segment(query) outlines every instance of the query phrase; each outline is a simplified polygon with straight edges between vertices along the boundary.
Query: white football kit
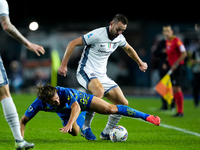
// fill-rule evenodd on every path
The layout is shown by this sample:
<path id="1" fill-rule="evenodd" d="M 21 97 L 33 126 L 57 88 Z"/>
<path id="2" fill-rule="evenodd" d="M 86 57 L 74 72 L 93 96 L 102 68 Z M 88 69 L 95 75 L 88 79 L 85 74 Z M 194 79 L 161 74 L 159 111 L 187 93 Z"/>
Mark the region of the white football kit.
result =
<path id="1" fill-rule="evenodd" d="M 99 80 L 102 84 L 104 88 L 105 92 L 104 95 L 112 89 L 118 86 L 115 82 L 106 75 L 107 69 L 107 62 L 110 55 L 116 50 L 118 46 L 121 47 L 125 47 L 126 45 L 126 40 L 122 34 L 121 34 L 114 39 L 113 40 L 109 39 L 109 27 L 103 27 L 94 30 L 82 36 L 82 38 L 85 44 L 85 47 L 82 54 L 77 71 L 77 79 L 80 84 L 86 89 L 90 81 L 95 78 L 98 78 Z"/>
<path id="2" fill-rule="evenodd" d="M 9 9 L 8 4 L 6 0 L 0 0 L 0 17 L 3 16 L 7 15 L 8 17 L 9 13 Z"/>
<path id="3" fill-rule="evenodd" d="M 0 87 L 5 85 L 8 84 L 8 80 L 6 72 L 2 61 L 1 54 L 0 56 Z M 9 14 L 9 9 L 8 4 L 6 0 L 0 0 L 0 17 L 4 16 L 8 16 Z"/>

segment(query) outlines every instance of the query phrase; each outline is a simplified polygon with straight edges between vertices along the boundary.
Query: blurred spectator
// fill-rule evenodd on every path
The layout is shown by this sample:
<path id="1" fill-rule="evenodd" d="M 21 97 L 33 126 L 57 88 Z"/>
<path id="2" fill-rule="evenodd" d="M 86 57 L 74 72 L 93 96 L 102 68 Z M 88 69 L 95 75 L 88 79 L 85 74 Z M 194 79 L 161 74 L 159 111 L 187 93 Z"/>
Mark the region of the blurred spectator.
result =
<path id="1" fill-rule="evenodd" d="M 35 77 L 34 78 L 35 84 L 36 86 L 39 82 L 43 82 L 41 84 L 43 85 L 48 82 L 48 75 L 44 73 L 41 69 L 37 69 L 35 72 Z"/>
<path id="2" fill-rule="evenodd" d="M 193 80 L 193 85 L 192 83 L 193 89 L 193 93 L 194 103 L 196 107 L 199 107 L 199 98 L 200 82 L 200 48 L 199 48 L 195 51 L 194 52 L 192 56 L 192 64 Z"/>
<path id="3" fill-rule="evenodd" d="M 24 83 L 23 80 L 22 75 L 22 71 L 20 67 L 20 65 L 18 61 L 15 60 L 11 62 L 10 67 L 11 72 L 10 75 L 9 79 L 11 87 L 13 88 L 16 93 L 19 93 L 20 91 L 20 89 L 23 83 Z"/>
<path id="4" fill-rule="evenodd" d="M 134 69 L 134 73 L 136 77 L 135 84 L 137 87 L 144 88 L 149 86 L 148 83 L 149 83 L 148 79 L 149 81 L 148 74 L 148 69 L 146 73 L 141 72 L 139 69 Z M 145 62 L 148 62 L 148 57 L 147 52 L 145 48 L 139 48 L 137 52 L 139 56 L 141 59 L 142 60 Z"/>
<path id="5" fill-rule="evenodd" d="M 164 76 L 168 71 L 170 69 L 169 65 L 167 61 L 166 46 L 166 42 L 165 40 L 161 40 L 155 48 L 154 50 L 153 48 L 153 52 L 154 56 L 158 59 L 158 67 L 160 79 L 162 79 L 163 76 L 164 78 Z M 168 105 L 166 101 L 161 97 L 162 103 L 161 111 L 162 110 L 166 110 L 168 109 Z M 175 107 L 175 105 L 174 100 L 171 105 L 171 109 L 174 109 Z"/>

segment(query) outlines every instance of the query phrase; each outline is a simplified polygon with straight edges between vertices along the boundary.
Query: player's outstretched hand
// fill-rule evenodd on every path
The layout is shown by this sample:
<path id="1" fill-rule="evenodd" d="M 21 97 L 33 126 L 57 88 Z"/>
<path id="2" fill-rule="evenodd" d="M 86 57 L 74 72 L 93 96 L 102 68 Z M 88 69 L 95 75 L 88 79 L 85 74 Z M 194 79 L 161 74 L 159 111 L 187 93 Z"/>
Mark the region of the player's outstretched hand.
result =
<path id="1" fill-rule="evenodd" d="M 58 73 L 62 76 L 66 77 L 67 70 L 67 66 L 65 66 L 61 64 L 61 65 L 58 70 Z"/>
<path id="2" fill-rule="evenodd" d="M 71 124 L 67 124 L 65 127 L 61 128 L 60 127 L 60 132 L 63 132 L 63 134 L 70 132 L 72 132 L 72 125 Z"/>
<path id="3" fill-rule="evenodd" d="M 144 72 L 147 70 L 148 66 L 146 62 L 142 62 L 139 66 L 140 70 Z"/>
<path id="4" fill-rule="evenodd" d="M 28 43 L 27 48 L 32 51 L 35 52 L 39 57 L 41 52 L 42 55 L 43 53 L 44 55 L 45 51 L 43 47 L 32 43 Z"/>

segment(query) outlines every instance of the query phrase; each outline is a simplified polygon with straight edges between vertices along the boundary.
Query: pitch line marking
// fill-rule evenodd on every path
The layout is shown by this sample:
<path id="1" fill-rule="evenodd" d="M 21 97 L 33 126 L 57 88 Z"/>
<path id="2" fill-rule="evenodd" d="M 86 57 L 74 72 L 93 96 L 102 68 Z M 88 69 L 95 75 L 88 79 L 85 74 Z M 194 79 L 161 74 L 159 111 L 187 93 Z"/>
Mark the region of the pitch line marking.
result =
<path id="1" fill-rule="evenodd" d="M 192 135 L 194 135 L 200 137 L 200 134 L 196 132 L 194 132 L 184 129 L 169 125 L 161 123 L 160 124 L 159 126 L 166 128 L 171 129 L 185 133 Z M 143 120 L 136 118 L 132 118 L 135 119 L 136 119 L 143 122 Z M 152 124 L 146 121 L 144 122 L 147 123 Z"/>
<path id="2" fill-rule="evenodd" d="M 180 128 L 173 126 L 161 123 L 160 126 L 162 126 L 162 127 L 176 130 L 182 132 L 193 135 L 200 137 L 200 134 L 196 132 L 189 131 L 185 129 Z"/>

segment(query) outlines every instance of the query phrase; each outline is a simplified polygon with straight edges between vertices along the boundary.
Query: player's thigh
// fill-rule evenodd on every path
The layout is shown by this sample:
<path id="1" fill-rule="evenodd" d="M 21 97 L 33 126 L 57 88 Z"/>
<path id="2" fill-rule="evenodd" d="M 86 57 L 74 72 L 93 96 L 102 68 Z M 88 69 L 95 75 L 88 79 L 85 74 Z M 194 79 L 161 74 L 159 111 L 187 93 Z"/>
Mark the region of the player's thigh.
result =
<path id="1" fill-rule="evenodd" d="M 117 113 L 118 110 L 116 105 L 111 104 L 107 102 L 102 99 L 95 96 L 94 96 L 91 103 L 90 107 L 90 111 L 96 112 L 102 114 L 113 114 Z"/>
<path id="2" fill-rule="evenodd" d="M 113 104 L 117 104 L 128 105 L 128 101 L 125 97 L 122 91 L 119 86 L 118 86 L 114 88 L 108 92 L 105 96 L 105 98 L 106 98 L 112 102 Z"/>
<path id="3" fill-rule="evenodd" d="M 91 80 L 88 85 L 88 89 L 91 93 L 92 91 L 92 94 L 98 97 L 102 98 L 104 94 L 104 89 L 102 84 L 99 80 L 98 78 L 95 78 Z"/>
<path id="4" fill-rule="evenodd" d="M 1 56 L 0 59 L 0 100 L 1 100 L 7 97 L 10 97 L 10 93 L 8 84 L 8 80 L 5 68 L 4 67 L 3 63 L 1 59 Z"/>

